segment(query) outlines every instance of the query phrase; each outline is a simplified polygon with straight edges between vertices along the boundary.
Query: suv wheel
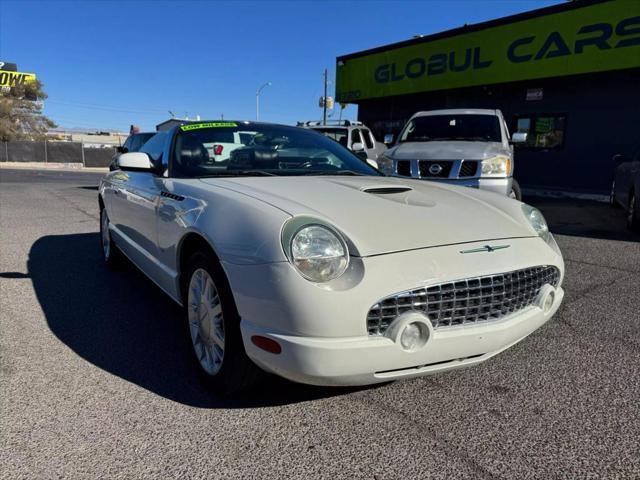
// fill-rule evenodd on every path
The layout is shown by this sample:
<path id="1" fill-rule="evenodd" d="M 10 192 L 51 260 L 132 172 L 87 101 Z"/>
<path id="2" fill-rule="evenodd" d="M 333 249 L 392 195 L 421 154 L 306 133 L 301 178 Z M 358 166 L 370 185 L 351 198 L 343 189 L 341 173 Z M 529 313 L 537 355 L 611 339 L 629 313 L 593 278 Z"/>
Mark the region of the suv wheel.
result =
<path id="1" fill-rule="evenodd" d="M 521 189 L 518 182 L 514 179 L 513 178 L 512 186 L 512 190 L 509 196 L 511 198 L 513 198 L 519 201 L 523 200 L 522 199 L 522 194 Z"/>
<path id="2" fill-rule="evenodd" d="M 638 204 L 638 199 L 635 192 L 631 191 L 629 195 L 629 201 L 627 213 L 627 229 L 634 231 L 640 231 L 640 207 Z"/>
<path id="3" fill-rule="evenodd" d="M 245 352 L 240 330 L 240 319 L 227 281 L 221 266 L 211 255 L 204 252 L 197 252 L 190 259 L 185 273 L 184 306 L 186 319 L 193 350 L 193 357 L 198 365 L 204 381 L 222 394 L 230 394 L 251 386 L 257 378 L 259 370 L 247 356 Z"/>

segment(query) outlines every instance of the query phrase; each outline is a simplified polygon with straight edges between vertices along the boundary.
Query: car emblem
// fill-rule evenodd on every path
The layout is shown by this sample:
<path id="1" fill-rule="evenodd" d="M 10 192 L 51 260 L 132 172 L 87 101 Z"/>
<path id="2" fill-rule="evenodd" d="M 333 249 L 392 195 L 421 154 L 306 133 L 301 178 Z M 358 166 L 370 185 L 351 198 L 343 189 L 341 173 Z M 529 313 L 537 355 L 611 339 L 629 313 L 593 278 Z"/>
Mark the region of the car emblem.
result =
<path id="1" fill-rule="evenodd" d="M 429 172 L 433 175 L 437 175 L 441 173 L 443 169 L 443 168 L 441 165 L 437 164 L 432 164 L 429 168 Z"/>
<path id="2" fill-rule="evenodd" d="M 489 245 L 485 245 L 485 246 L 479 248 L 467 250 L 460 251 L 460 253 L 465 254 L 470 253 L 489 252 L 493 252 L 497 250 L 505 249 L 510 247 L 510 245 L 497 245 L 493 246 Z"/>

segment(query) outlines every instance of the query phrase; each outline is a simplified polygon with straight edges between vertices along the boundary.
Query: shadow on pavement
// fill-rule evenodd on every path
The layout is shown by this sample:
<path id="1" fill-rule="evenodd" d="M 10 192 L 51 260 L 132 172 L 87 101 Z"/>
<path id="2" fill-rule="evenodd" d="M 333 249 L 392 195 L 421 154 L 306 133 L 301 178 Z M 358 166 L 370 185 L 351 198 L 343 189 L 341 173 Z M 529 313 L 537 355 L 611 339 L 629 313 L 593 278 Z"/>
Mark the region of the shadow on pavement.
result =
<path id="1" fill-rule="evenodd" d="M 640 242 L 640 234 L 632 232 L 626 229 L 626 212 L 621 208 L 615 208 L 607 203 L 587 200 L 539 197 L 527 197 L 525 201 L 540 209 L 548 222 L 551 232 L 555 234 L 621 241 Z"/>
<path id="2" fill-rule="evenodd" d="M 282 405 L 349 393 L 356 389 L 314 387 L 295 384 L 274 376 L 267 376 L 262 384 L 251 391 L 233 398 L 218 397 L 201 383 L 197 369 L 191 358 L 191 348 L 186 329 L 182 327 L 181 309 L 131 264 L 124 266 L 121 271 L 109 271 L 102 262 L 97 233 L 41 237 L 31 248 L 28 263 L 28 271 L 51 331 L 70 348 L 83 358 L 102 369 L 169 399 L 192 406 L 207 408 L 243 408 Z"/>

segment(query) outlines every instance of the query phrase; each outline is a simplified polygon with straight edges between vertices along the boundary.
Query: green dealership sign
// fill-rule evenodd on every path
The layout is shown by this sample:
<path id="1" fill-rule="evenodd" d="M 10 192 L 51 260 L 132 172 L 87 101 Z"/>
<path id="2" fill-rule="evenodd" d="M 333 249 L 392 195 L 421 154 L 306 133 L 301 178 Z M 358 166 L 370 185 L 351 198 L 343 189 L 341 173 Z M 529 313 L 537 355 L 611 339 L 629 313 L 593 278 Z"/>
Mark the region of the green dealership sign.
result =
<path id="1" fill-rule="evenodd" d="M 640 67 L 640 0 L 613 0 L 607 2 L 594 4 L 445 38 L 393 48 L 375 53 L 338 58 L 336 86 L 337 101 L 355 103 L 363 99 L 550 77 Z"/>

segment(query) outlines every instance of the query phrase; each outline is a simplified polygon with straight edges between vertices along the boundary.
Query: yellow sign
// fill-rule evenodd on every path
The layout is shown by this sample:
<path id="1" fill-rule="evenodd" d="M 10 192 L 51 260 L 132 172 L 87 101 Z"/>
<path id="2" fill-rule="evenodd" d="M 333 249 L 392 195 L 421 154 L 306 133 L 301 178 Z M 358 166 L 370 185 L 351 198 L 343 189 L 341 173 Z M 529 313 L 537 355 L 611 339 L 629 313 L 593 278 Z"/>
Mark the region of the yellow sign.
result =
<path id="1" fill-rule="evenodd" d="M 33 73 L 18 72 L 10 71 L 0 71 L 0 87 L 6 87 L 10 88 L 23 85 L 29 82 L 32 82 L 36 80 L 36 75 Z"/>
<path id="2" fill-rule="evenodd" d="M 237 127 L 237 124 L 234 122 L 209 122 L 205 123 L 200 123 L 183 125 L 180 127 L 182 131 L 188 131 L 198 129 L 210 128 L 231 127 Z"/>
<path id="3" fill-rule="evenodd" d="M 614 0 L 581 6 L 581 2 L 575 2 L 576 8 L 570 10 L 532 18 L 430 41 L 417 41 L 404 46 L 394 46 L 368 53 L 349 55 L 337 58 L 336 100 L 342 103 L 355 103 L 364 99 L 491 84 L 640 67 L 640 0 Z"/>

